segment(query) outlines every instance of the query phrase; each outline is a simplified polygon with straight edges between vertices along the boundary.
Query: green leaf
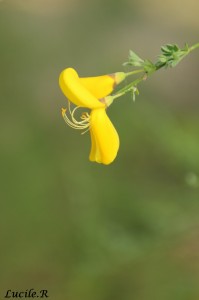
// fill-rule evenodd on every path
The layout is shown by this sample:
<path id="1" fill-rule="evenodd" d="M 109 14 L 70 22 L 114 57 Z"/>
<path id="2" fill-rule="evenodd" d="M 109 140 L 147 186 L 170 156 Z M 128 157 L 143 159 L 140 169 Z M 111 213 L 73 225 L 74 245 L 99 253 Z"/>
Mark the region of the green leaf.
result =
<path id="1" fill-rule="evenodd" d="M 177 44 L 168 44 L 166 45 L 161 47 L 161 49 L 162 53 L 159 55 L 158 60 L 155 65 L 157 66 L 155 67 L 161 66 L 161 64 L 164 64 L 165 67 L 175 67 L 188 53 L 189 49 L 188 44 L 185 44 L 184 48 L 180 49 Z"/>
<path id="2" fill-rule="evenodd" d="M 131 50 L 130 49 L 129 54 L 128 61 L 123 64 L 124 66 L 128 65 L 138 67 L 142 67 L 144 63 L 144 60 L 139 57 L 136 53 Z"/>

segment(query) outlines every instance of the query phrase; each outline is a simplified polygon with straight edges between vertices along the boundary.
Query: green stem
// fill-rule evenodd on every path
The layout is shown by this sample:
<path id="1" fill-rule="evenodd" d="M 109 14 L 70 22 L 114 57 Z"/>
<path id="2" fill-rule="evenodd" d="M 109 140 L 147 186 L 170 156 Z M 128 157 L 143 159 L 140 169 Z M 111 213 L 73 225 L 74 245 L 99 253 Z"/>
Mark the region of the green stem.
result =
<path id="1" fill-rule="evenodd" d="M 197 43 L 195 44 L 189 48 L 189 52 L 190 52 L 198 48 L 199 48 L 199 43 Z"/>
<path id="2" fill-rule="evenodd" d="M 154 71 L 154 72 L 157 71 L 162 68 L 166 66 L 165 65 L 166 63 L 157 64 L 156 62 L 155 67 L 156 67 Z"/>
<path id="3" fill-rule="evenodd" d="M 118 91 L 113 95 L 114 99 L 115 99 L 131 91 L 132 91 L 133 87 L 136 87 L 139 83 L 147 78 L 147 74 L 145 72 L 144 75 L 138 78 L 129 84 Z M 142 71 L 143 73 L 143 70 Z"/>
<path id="4" fill-rule="evenodd" d="M 164 67 L 165 65 L 165 63 L 161 63 L 163 64 L 155 65 L 155 67 L 156 67 L 153 72 L 149 73 L 146 73 L 144 69 L 141 69 L 137 70 L 127 73 L 126 72 L 126 77 L 130 76 L 131 75 L 139 73 L 144 72 L 144 75 L 143 75 L 132 82 L 118 91 L 113 95 L 114 99 L 115 99 L 131 91 L 132 91 L 133 87 L 135 87 L 141 82 L 144 80 L 145 80 L 150 76 L 156 71 Z"/>
<path id="5" fill-rule="evenodd" d="M 143 75 L 124 87 L 118 91 L 113 95 L 111 96 L 113 97 L 112 100 L 113 100 L 124 95 L 129 92 L 133 90 L 134 87 L 137 87 L 138 84 L 149 77 L 155 72 L 164 67 L 165 67 L 166 63 L 158 63 L 153 65 L 155 66 L 154 71 L 153 71 L 149 73 L 146 73 L 144 69 L 141 69 L 126 73 L 126 77 L 139 73 L 144 73 L 144 75 Z M 197 43 L 188 48 L 190 49 L 188 51 L 183 57 L 182 58 L 182 59 L 195 49 L 199 48 L 199 43 Z"/>
<path id="6" fill-rule="evenodd" d="M 140 70 L 136 70 L 131 72 L 125 73 L 126 77 L 139 73 L 144 72 L 144 69 L 138 69 Z"/>

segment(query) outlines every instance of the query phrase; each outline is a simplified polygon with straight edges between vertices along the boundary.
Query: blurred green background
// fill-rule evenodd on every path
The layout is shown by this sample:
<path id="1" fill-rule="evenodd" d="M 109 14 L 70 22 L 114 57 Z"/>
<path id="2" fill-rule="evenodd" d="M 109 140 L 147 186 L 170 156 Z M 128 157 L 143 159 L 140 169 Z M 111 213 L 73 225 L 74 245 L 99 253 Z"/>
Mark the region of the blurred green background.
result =
<path id="1" fill-rule="evenodd" d="M 140 95 L 134 104 L 130 96 L 119 99 L 109 110 L 109 116 L 120 134 L 121 146 L 117 158 L 113 164 L 106 166 L 89 162 L 90 141 L 89 134 L 81 135 L 65 125 L 59 110 L 67 103 L 58 86 L 59 72 L 69 66 L 74 67 L 82 77 L 123 71 L 122 63 L 127 60 L 129 48 L 146 58 L 155 61 L 161 46 L 167 43 L 177 43 L 180 47 L 187 41 L 190 45 L 199 41 L 199 2 L 195 0 L 173 1 L 143 0 L 139 1 L 127 0 L 5 0 L 0 2 L 0 119 L 1 123 L 0 138 L 0 197 L 1 201 L 0 218 L 0 299 L 4 298 L 7 288 L 17 291 L 31 289 L 48 289 L 49 299 L 91 300 L 194 300 L 199 299 L 199 170 L 199 107 L 198 96 L 199 54 L 196 50 L 174 69 L 158 72 L 140 86 Z"/>

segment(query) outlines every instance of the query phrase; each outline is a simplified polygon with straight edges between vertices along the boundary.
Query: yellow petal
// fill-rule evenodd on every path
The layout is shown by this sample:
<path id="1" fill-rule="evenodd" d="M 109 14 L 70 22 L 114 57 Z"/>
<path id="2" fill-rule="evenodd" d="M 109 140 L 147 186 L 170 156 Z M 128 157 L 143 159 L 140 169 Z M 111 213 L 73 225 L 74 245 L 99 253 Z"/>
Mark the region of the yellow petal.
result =
<path id="1" fill-rule="evenodd" d="M 91 142 L 91 149 L 89 158 L 91 161 L 95 161 L 99 163 L 101 163 L 101 155 L 99 151 L 99 147 L 97 147 L 96 140 L 94 135 L 92 131 L 93 130 L 90 130 Z"/>
<path id="2" fill-rule="evenodd" d="M 111 93 L 117 84 L 118 84 L 123 80 L 125 79 L 125 73 L 121 72 L 119 72 L 112 74 L 108 75 L 104 75 L 95 77 L 86 77 L 80 78 L 80 82 L 98 99 L 104 98 L 105 97 Z"/>
<path id="3" fill-rule="evenodd" d="M 70 68 L 67 68 L 60 74 L 59 81 L 60 86 L 62 90 L 62 91 L 67 98 L 76 105 L 78 106 L 85 107 L 92 109 L 105 107 L 105 104 L 101 102 L 84 86 L 81 82 L 77 73 L 74 69 Z"/>
<path id="4" fill-rule="evenodd" d="M 100 109 L 95 109 L 91 111 L 90 120 L 90 127 L 91 141 L 92 145 L 91 146 L 91 150 L 89 158 L 91 161 L 95 161 L 99 163 L 108 164 L 110 164 L 115 158 L 117 154 L 119 147 L 119 137 L 116 130 L 108 117 L 104 108 Z"/>

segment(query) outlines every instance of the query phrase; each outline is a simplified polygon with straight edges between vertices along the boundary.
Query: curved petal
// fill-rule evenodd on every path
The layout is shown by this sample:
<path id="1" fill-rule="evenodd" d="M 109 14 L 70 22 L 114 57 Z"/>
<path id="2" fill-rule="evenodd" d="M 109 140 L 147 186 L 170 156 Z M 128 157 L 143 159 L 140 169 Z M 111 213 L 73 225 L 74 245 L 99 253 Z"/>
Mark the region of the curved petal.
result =
<path id="1" fill-rule="evenodd" d="M 91 111 L 90 120 L 90 127 L 91 141 L 92 145 L 91 146 L 91 150 L 89 158 L 91 161 L 95 161 L 99 163 L 108 164 L 110 164 L 115 158 L 117 154 L 119 147 L 119 137 L 116 130 L 108 117 L 104 108 L 100 109 L 95 109 Z"/>
<path id="2" fill-rule="evenodd" d="M 101 163 L 101 155 L 99 151 L 99 147 L 97 147 L 97 145 L 95 137 L 92 131 L 93 130 L 90 130 L 91 142 L 91 149 L 90 153 L 89 158 L 91 161 L 95 161 L 99 163 Z"/>
<path id="3" fill-rule="evenodd" d="M 83 85 L 80 80 L 77 73 L 74 69 L 70 68 L 67 68 L 60 74 L 59 81 L 60 86 L 65 96 L 72 102 L 76 105 L 78 106 L 85 107 L 92 109 L 105 107 L 105 104 L 101 102 Z"/>
<path id="4" fill-rule="evenodd" d="M 85 87 L 98 99 L 104 98 L 105 97 L 111 93 L 117 84 L 119 84 L 125 77 L 125 73 L 121 72 L 119 72 L 112 74 L 108 75 L 104 75 L 95 77 L 86 77 L 80 78 L 80 80 L 81 84 Z"/>

